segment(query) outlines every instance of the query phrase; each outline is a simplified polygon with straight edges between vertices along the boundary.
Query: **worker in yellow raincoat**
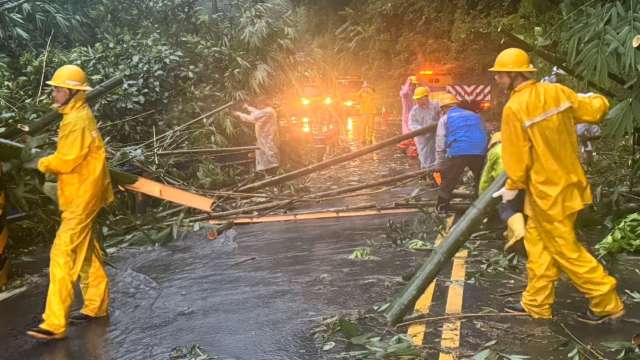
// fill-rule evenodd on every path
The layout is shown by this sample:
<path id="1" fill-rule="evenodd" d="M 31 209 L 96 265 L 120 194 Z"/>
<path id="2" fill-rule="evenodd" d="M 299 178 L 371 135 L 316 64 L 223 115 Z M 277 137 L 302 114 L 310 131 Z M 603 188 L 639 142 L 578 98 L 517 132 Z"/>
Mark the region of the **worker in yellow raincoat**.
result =
<path id="1" fill-rule="evenodd" d="M 53 86 L 53 99 L 56 107 L 63 116 L 59 129 L 57 148 L 54 154 L 40 159 L 37 163 L 37 167 L 41 172 L 58 175 L 58 200 L 62 220 L 51 249 L 49 275 L 50 279 L 43 321 L 38 327 L 28 330 L 27 334 L 37 339 L 48 340 L 65 338 L 68 321 L 80 322 L 107 316 L 109 295 L 107 274 L 103 264 L 101 251 L 94 232 L 94 221 L 101 207 L 113 200 L 112 188 L 106 161 L 105 147 L 92 112 L 85 98 L 85 92 L 90 89 L 85 72 L 75 65 L 65 65 L 57 70 L 48 84 Z M 72 314 L 70 320 L 70 308 L 74 295 L 74 285 L 79 277 L 84 303 L 79 313 Z"/>
<path id="2" fill-rule="evenodd" d="M 366 81 L 362 84 L 362 88 L 358 91 L 357 96 L 360 105 L 357 126 L 357 137 L 361 144 L 364 146 L 372 144 L 374 139 L 374 128 L 377 109 L 376 98 L 376 94 Z"/>
<path id="3" fill-rule="evenodd" d="M 514 199 L 520 190 L 525 192 L 525 212 L 528 216 L 524 241 L 528 256 L 528 284 L 520 303 L 506 308 L 509 312 L 525 312 L 535 318 L 551 318 L 555 292 L 555 284 L 563 271 L 572 282 L 590 301 L 589 309 L 577 319 L 590 323 L 598 323 L 621 317 L 624 313 L 624 307 L 616 291 L 617 282 L 576 238 L 574 227 L 577 212 L 592 202 L 590 187 L 578 158 L 578 142 L 575 127 L 576 123 L 599 123 L 610 106 L 605 96 L 592 94 L 578 94 L 563 85 L 536 82 L 526 75 L 537 70 L 530 64 L 528 54 L 521 49 L 511 48 L 503 51 L 497 57 L 492 71 L 499 86 L 511 92 L 511 96 L 504 108 L 502 118 L 502 154 L 504 166 L 508 179 L 505 187 L 493 195 L 507 201 Z"/>

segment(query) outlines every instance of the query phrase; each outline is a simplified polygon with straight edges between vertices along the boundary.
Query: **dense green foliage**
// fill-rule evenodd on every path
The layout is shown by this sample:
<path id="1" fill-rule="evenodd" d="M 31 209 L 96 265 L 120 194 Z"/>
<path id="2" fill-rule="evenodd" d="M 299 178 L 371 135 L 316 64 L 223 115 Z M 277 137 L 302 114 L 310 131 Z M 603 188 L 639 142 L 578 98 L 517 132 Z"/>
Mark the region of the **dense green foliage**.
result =
<path id="1" fill-rule="evenodd" d="M 455 64 L 454 73 L 460 78 L 471 81 L 488 77 L 487 66 L 492 61 L 500 47 L 496 30 L 505 18 L 519 11 L 518 1 L 498 0 L 468 1 L 401 1 L 378 1 L 354 2 L 342 12 L 346 22 L 336 31 L 339 41 L 339 51 L 347 55 L 352 66 L 362 69 L 378 78 L 382 78 L 390 74 L 396 83 L 403 82 L 407 75 L 427 64 Z"/>
<path id="2" fill-rule="evenodd" d="M 362 75 L 373 84 L 381 98 L 394 109 L 398 106 L 397 92 L 406 77 L 425 65 L 452 64 L 455 80 L 467 83 L 492 81 L 487 70 L 500 50 L 512 45 L 498 29 L 508 30 L 531 44 L 550 53 L 584 80 L 566 80 L 579 91 L 592 91 L 584 79 L 612 92 L 612 108 L 605 125 L 607 138 L 598 144 L 595 164 L 590 171 L 598 195 L 633 188 L 633 180 L 640 172 L 637 129 L 640 125 L 640 55 L 630 42 L 640 31 L 640 0 L 565 0 L 457 0 L 453 1 L 351 0 L 247 0 L 234 2 L 233 8 L 214 11 L 200 7 L 209 1 L 187 0 L 128 1 L 124 0 L 0 0 L 0 129 L 29 123 L 49 109 L 48 88 L 42 84 L 60 64 L 75 63 L 87 69 L 93 86 L 120 73 L 125 75 L 126 85 L 94 106 L 109 146 L 112 164 L 128 158 L 135 145 L 153 138 L 153 134 L 165 132 L 227 102 L 247 99 L 259 92 L 279 96 L 307 81 L 327 82 L 341 75 Z M 158 160 L 148 151 L 139 158 L 141 164 L 180 185 L 211 189 L 233 181 L 237 171 L 210 163 L 184 164 Z M 251 131 L 222 112 L 172 140 L 181 147 L 244 145 L 253 143 Z M 24 210 L 38 208 L 45 198 L 37 194 L 35 175 L 15 169 L 6 175 L 12 204 Z M 20 140 L 51 150 L 55 128 L 40 137 Z M 552 65 L 534 55 L 539 77 L 548 75 Z"/>
<path id="3" fill-rule="evenodd" d="M 618 223 L 607 237 L 596 246 L 597 251 L 600 256 L 607 255 L 614 255 L 623 252 L 630 252 L 635 253 L 640 252 L 640 213 L 635 213 L 626 217 Z"/>
<path id="4" fill-rule="evenodd" d="M 51 77 L 57 67 L 69 63 L 80 65 L 87 71 L 94 86 L 118 74 L 125 75 L 125 86 L 93 106 L 110 152 L 110 161 L 115 165 L 127 159 L 137 143 L 152 139 L 154 133 L 161 134 L 230 101 L 243 101 L 258 93 L 276 93 L 281 81 L 278 75 L 292 61 L 295 32 L 291 5 L 287 0 L 253 1 L 240 1 L 232 13 L 209 13 L 201 7 L 201 1 L 189 0 L 128 1 L 120 0 L 36 1 L 9 0 L 0 2 L 0 128 L 10 128 L 20 124 L 27 124 L 46 112 L 50 103 L 48 88 L 43 82 Z M 139 164 L 184 185 L 209 188 L 234 181 L 230 176 L 236 172 L 233 167 L 222 167 L 212 162 L 183 163 L 179 170 L 169 161 L 152 162 L 153 155 L 147 148 L 138 159 Z M 252 129 L 231 118 L 227 112 L 206 119 L 205 126 L 198 126 L 170 142 L 179 142 L 182 147 L 249 145 L 253 143 Z M 53 205 L 44 213 L 42 203 L 49 200 L 40 194 L 34 174 L 15 167 L 5 177 L 11 203 L 22 210 L 33 212 L 33 219 L 51 219 L 55 213 Z M 53 126 L 40 136 L 19 140 L 44 149 L 53 149 L 55 130 Z"/>

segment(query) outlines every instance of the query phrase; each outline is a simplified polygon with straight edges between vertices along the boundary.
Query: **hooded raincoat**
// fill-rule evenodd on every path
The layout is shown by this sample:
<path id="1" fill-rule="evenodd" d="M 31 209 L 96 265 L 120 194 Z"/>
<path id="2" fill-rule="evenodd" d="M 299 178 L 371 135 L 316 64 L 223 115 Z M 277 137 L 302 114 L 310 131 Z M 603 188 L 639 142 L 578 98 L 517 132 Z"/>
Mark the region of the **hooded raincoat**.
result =
<path id="1" fill-rule="evenodd" d="M 436 151 L 435 146 L 437 125 L 440 117 L 440 109 L 438 104 L 430 101 L 426 106 L 415 105 L 412 109 L 409 116 L 409 130 L 414 131 L 427 126 L 433 126 L 433 131 L 423 135 L 415 137 L 414 140 L 416 144 L 421 165 L 421 168 L 429 170 L 435 170 L 436 162 Z"/>
<path id="2" fill-rule="evenodd" d="M 278 167 L 280 158 L 279 149 L 279 140 L 277 116 L 275 110 L 269 106 L 262 109 L 257 109 L 252 107 L 248 107 L 250 114 L 245 114 L 239 113 L 241 120 L 255 124 L 255 133 L 259 150 L 256 150 L 256 171 L 262 171 Z"/>
<path id="3" fill-rule="evenodd" d="M 66 330 L 70 307 L 74 296 L 74 284 L 79 276 L 84 302 L 81 312 L 92 317 L 106 316 L 108 309 L 108 279 L 102 260 L 102 255 L 94 233 L 94 221 L 99 210 L 106 204 L 114 200 L 109 173 L 107 168 L 105 147 L 92 112 L 85 100 L 84 92 L 80 92 L 67 104 L 58 109 L 63 116 L 59 129 L 57 148 L 54 154 L 41 159 L 38 163 L 38 169 L 42 172 L 58 175 L 58 198 L 62 221 L 51 249 L 49 274 L 50 280 L 43 322 L 40 327 L 55 333 L 64 333 Z"/>
<path id="4" fill-rule="evenodd" d="M 525 246 L 528 256 L 528 284 L 522 298 L 522 305 L 532 317 L 548 318 L 552 316 L 551 306 L 555 296 L 555 284 L 563 271 L 575 285 L 590 301 L 590 308 L 595 315 L 602 316 L 620 313 L 624 308 L 616 291 L 616 280 L 608 274 L 604 268 L 576 239 L 574 224 L 577 212 L 593 201 L 588 182 L 578 158 L 578 141 L 575 128 L 577 123 L 597 123 L 601 121 L 609 108 L 608 99 L 599 95 L 580 95 L 560 84 L 539 83 L 531 80 L 519 85 L 513 92 L 503 111 L 502 124 L 502 155 L 504 167 L 508 177 L 506 188 L 526 191 L 525 213 L 529 215 L 525 238 Z"/>

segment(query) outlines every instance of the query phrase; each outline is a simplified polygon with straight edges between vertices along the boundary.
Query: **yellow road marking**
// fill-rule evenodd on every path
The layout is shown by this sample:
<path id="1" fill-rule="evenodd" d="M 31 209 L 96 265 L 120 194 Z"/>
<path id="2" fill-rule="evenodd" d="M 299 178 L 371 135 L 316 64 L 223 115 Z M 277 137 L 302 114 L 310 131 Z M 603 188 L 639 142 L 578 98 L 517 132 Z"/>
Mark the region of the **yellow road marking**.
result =
<path id="1" fill-rule="evenodd" d="M 446 315 L 462 313 L 464 285 L 466 268 L 465 261 L 468 255 L 467 250 L 461 250 L 455 255 L 453 265 L 451 276 L 451 283 L 448 290 L 446 309 Z M 446 352 L 441 352 L 439 356 L 439 360 L 452 360 L 456 359 L 455 350 L 459 348 L 460 340 L 460 331 L 461 321 L 458 319 L 453 319 L 444 323 L 442 333 L 441 344 L 441 348 L 446 349 Z"/>
<path id="2" fill-rule="evenodd" d="M 435 280 L 428 287 L 423 295 L 417 301 L 414 309 L 416 313 L 427 314 L 429 313 L 429 311 L 435 289 Z M 409 326 L 407 333 L 413 344 L 417 346 L 421 346 L 424 342 L 424 336 L 426 332 L 426 323 L 416 323 Z"/>
<path id="3" fill-rule="evenodd" d="M 414 312 L 421 314 L 428 314 L 429 312 L 435 289 L 436 281 L 433 281 L 417 301 L 414 307 Z M 407 334 L 414 345 L 421 346 L 424 342 L 424 336 L 426 332 L 426 323 L 416 323 L 410 325 L 407 331 Z M 439 234 L 435 241 L 435 245 L 438 246 L 444 238 L 444 236 L 451 226 L 453 221 L 453 215 L 447 219 L 445 234 Z"/>

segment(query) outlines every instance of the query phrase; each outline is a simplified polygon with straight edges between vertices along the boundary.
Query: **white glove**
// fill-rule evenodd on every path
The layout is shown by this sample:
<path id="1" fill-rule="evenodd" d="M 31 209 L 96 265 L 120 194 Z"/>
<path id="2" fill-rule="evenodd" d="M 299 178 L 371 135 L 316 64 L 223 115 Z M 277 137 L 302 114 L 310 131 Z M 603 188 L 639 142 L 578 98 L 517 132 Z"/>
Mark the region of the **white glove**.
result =
<path id="1" fill-rule="evenodd" d="M 494 198 L 502 197 L 502 202 L 505 203 L 509 201 L 514 199 L 517 195 L 519 191 L 520 190 L 510 190 L 503 187 L 502 189 L 497 192 L 496 192 L 491 196 Z"/>

